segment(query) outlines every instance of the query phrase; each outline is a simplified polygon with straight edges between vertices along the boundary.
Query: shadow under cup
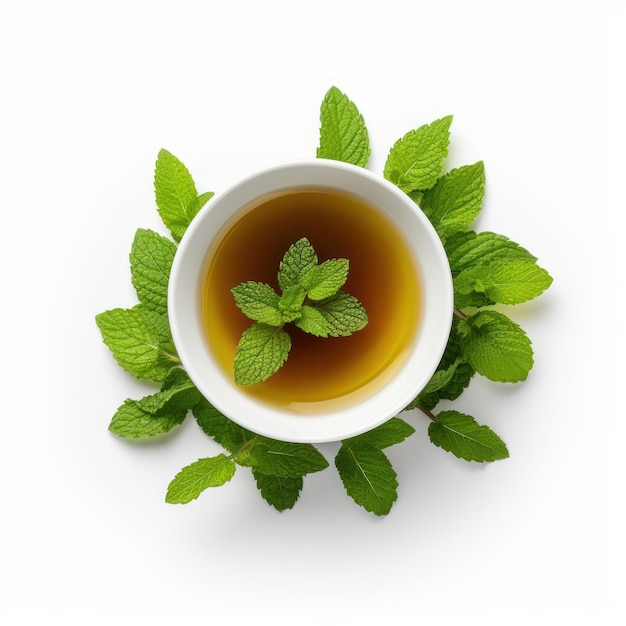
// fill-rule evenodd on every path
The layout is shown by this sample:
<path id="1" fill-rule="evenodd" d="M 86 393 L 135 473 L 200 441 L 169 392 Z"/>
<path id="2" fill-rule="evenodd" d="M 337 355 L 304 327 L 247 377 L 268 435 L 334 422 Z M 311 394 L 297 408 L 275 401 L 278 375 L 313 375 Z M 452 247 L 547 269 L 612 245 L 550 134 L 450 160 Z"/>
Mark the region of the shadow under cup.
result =
<path id="1" fill-rule="evenodd" d="M 317 160 L 274 167 L 249 177 L 209 201 L 192 222 L 179 245 L 170 276 L 168 307 L 173 338 L 184 368 L 205 398 L 227 417 L 254 432 L 285 441 L 312 442 L 337 441 L 372 429 L 400 412 L 423 389 L 439 363 L 449 335 L 453 308 L 452 281 L 445 251 L 431 224 L 411 199 L 391 183 L 365 169 L 335 161 Z M 286 327 L 294 343 L 284 373 L 279 372 L 265 383 L 247 388 L 235 385 L 231 362 L 241 330 L 253 324 L 234 306 L 230 289 L 243 280 L 262 280 L 264 262 L 275 277 L 282 253 L 301 236 L 306 236 L 314 245 L 320 261 L 339 256 L 350 259 L 350 274 L 344 290 L 362 300 L 370 319 L 368 326 L 350 337 L 328 339 L 299 337 Z M 228 241 L 236 240 L 239 233 L 256 232 L 255 219 L 276 220 L 280 215 L 281 198 L 289 200 L 295 194 L 305 194 L 297 201 L 328 199 L 322 212 L 302 209 L 292 227 L 265 229 L 280 240 L 271 245 L 260 228 L 256 242 L 242 235 L 238 245 L 255 249 L 238 271 L 227 255 L 217 262 Z M 317 350 L 324 372 L 307 388 L 307 376 L 297 375 L 298 361 L 312 360 Z M 207 316 L 207 275 L 212 291 L 225 294 L 211 300 L 213 308 Z M 350 201 L 365 208 L 342 213 Z M 364 377 L 362 383 L 348 375 L 353 370 Z M 330 389 L 325 397 L 317 391 L 325 385 Z M 374 365 L 365 367 L 365 354 Z M 358 345 L 371 344 L 360 353 Z"/>

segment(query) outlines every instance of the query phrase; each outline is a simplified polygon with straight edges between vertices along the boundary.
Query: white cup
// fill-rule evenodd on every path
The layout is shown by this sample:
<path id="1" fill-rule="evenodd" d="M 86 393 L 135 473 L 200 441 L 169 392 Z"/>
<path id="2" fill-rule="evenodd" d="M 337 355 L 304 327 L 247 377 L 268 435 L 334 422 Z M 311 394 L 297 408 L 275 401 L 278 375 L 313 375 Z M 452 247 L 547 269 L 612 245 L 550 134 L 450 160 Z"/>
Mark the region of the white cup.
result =
<path id="1" fill-rule="evenodd" d="M 436 369 L 447 343 L 453 314 L 453 294 L 451 273 L 444 249 L 433 227 L 414 201 L 387 180 L 365 169 L 336 161 L 316 159 L 272 167 L 244 179 L 211 199 L 193 220 L 179 244 L 170 275 L 168 302 L 169 318 L 173 339 L 183 366 L 198 389 L 214 407 L 236 423 L 259 434 L 286 441 L 315 443 L 341 440 L 368 431 L 401 412 L 422 390 Z M 210 248 L 236 214 L 260 198 L 291 189 L 316 187 L 337 190 L 363 199 L 385 215 L 405 237 L 421 283 L 421 319 L 404 363 L 395 374 L 370 396 L 362 398 L 355 404 L 329 402 L 326 410 L 318 414 L 304 417 L 288 409 L 269 405 L 256 399 L 236 384 L 233 375 L 218 364 L 207 340 L 201 301 Z"/>

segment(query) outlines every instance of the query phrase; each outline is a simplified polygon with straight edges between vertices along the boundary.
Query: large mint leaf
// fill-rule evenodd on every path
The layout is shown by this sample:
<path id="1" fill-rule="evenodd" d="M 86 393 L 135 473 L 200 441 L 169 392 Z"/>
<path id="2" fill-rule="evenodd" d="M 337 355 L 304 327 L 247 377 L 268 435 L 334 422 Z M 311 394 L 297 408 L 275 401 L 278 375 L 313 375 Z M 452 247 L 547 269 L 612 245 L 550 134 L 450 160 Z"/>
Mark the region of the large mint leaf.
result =
<path id="1" fill-rule="evenodd" d="M 119 365 L 128 372 L 137 378 L 160 382 L 164 380 L 174 365 L 180 363 L 172 341 L 167 318 L 139 305 L 130 309 L 112 309 L 96 316 L 96 321 L 104 342 L 111 351 Z"/>
<path id="2" fill-rule="evenodd" d="M 229 452 L 233 454 L 242 449 L 255 435 L 226 417 L 205 399 L 201 398 L 199 402 L 192 408 L 192 412 L 198 424 L 205 434 L 213 438 L 217 443 L 225 448 Z"/>
<path id="3" fill-rule="evenodd" d="M 300 308 L 300 317 L 295 320 L 295 325 L 305 332 L 320 337 L 328 337 L 330 328 L 326 319 L 322 313 L 313 307 L 305 305 Z"/>
<path id="4" fill-rule="evenodd" d="M 537 261 L 536 257 L 507 237 L 488 231 L 478 233 L 471 231 L 463 233 L 456 233 L 445 240 L 445 247 L 453 277 L 465 269 L 503 259 L 525 259 L 531 261 Z"/>
<path id="5" fill-rule="evenodd" d="M 276 476 L 265 474 L 253 469 L 252 471 L 257 487 L 263 498 L 269 504 L 279 511 L 284 511 L 293 507 L 298 499 L 303 486 L 303 480 L 302 476 L 292 477 Z"/>
<path id="6" fill-rule="evenodd" d="M 448 116 L 409 132 L 396 142 L 390 151 L 384 169 L 384 176 L 390 181 L 407 193 L 427 190 L 434 186 L 441 174 L 444 160 L 448 154 L 449 136 L 449 131 L 452 121 L 452 116 Z"/>
<path id="7" fill-rule="evenodd" d="M 219 454 L 215 457 L 201 459 L 182 469 L 169 484 L 166 495 L 166 502 L 172 504 L 185 504 L 196 498 L 207 488 L 220 486 L 231 480 L 236 470 L 236 466 L 232 459 L 223 454 Z"/>
<path id="8" fill-rule="evenodd" d="M 235 382 L 240 385 L 250 385 L 262 382 L 271 376 L 282 367 L 288 356 L 291 346 L 291 340 L 288 334 L 282 328 L 260 323 L 256 323 L 244 332 L 238 344 L 234 364 L 234 370 Z"/>
<path id="9" fill-rule="evenodd" d="M 146 308 L 163 315 L 167 315 L 167 296 L 170 271 L 177 248 L 173 242 L 153 231 L 139 228 L 136 233 L 130 253 L 131 279 L 139 300 Z"/>
<path id="10" fill-rule="evenodd" d="M 344 442 L 340 448 L 335 458 L 335 464 L 347 493 L 355 502 L 366 510 L 380 516 L 388 514 L 397 497 L 397 476 L 387 456 L 380 450 L 368 444 L 349 445 Z"/>
<path id="11" fill-rule="evenodd" d="M 509 454 L 505 444 L 489 427 L 480 425 L 470 416 L 451 410 L 440 412 L 436 417 L 436 421 L 430 424 L 428 432 L 432 443 L 462 459 L 469 461 L 486 462 L 507 458 Z"/>
<path id="12" fill-rule="evenodd" d="M 362 116 L 353 102 L 336 87 L 331 87 L 326 94 L 321 106 L 320 117 L 320 144 L 315 155 L 319 158 L 326 158 L 345 162 L 363 167 L 367 164 L 370 154 L 368 133 Z"/>
<path id="13" fill-rule="evenodd" d="M 525 380 L 533 365 L 533 354 L 530 341 L 522 328 L 502 313 L 492 310 L 481 310 L 465 320 L 460 321 L 458 326 L 463 350 L 471 365 L 482 375 L 496 382 L 517 382 Z"/>
<path id="14" fill-rule="evenodd" d="M 194 182 L 189 172 L 183 163 L 176 157 L 163 148 L 159 153 L 156 163 L 154 177 L 155 198 L 159 213 L 165 225 L 170 231 L 175 240 L 179 241 L 192 220 L 200 209 L 212 195 L 211 191 L 198 196 Z"/>
<path id="15" fill-rule="evenodd" d="M 315 304 L 316 310 L 320 312 L 326 321 L 328 335 L 335 337 L 344 336 L 349 336 L 353 333 L 362 329 L 368 324 L 368 315 L 360 302 L 354 296 L 340 291 L 338 294 Z"/>
<path id="16" fill-rule="evenodd" d="M 484 294 L 492 303 L 517 304 L 530 300 L 538 296 L 551 285 L 552 279 L 546 270 L 540 267 L 533 261 L 525 259 L 501 259 L 482 265 L 468 268 L 459 273 L 454 279 L 454 289 L 457 294 L 469 294 L 473 293 Z"/>
<path id="17" fill-rule="evenodd" d="M 475 164 L 454 169 L 438 179 L 435 185 L 424 192 L 420 202 L 420 206 L 435 228 L 440 237 L 445 240 L 452 233 L 467 230 L 481 210 L 485 184 L 484 166 L 482 161 Z"/>
<path id="18" fill-rule="evenodd" d="M 346 259 L 330 259 L 310 269 L 301 279 L 300 283 L 304 288 L 308 296 L 311 300 L 318 301 L 335 295 L 344 284 L 346 282 L 349 270 L 349 261 Z"/>

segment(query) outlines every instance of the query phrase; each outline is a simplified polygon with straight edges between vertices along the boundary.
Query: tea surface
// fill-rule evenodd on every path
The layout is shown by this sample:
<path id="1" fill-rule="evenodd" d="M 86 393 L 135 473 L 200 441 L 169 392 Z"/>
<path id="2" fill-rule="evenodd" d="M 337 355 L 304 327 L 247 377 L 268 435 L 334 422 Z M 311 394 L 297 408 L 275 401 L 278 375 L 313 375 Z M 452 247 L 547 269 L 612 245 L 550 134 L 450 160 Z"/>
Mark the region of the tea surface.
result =
<path id="1" fill-rule="evenodd" d="M 348 280 L 342 289 L 359 299 L 368 313 L 368 326 L 348 337 L 320 338 L 304 333 L 292 324 L 284 326 L 293 342 L 287 363 L 266 382 L 240 389 L 260 400 L 305 414 L 316 414 L 353 404 L 372 394 L 395 374 L 408 356 L 408 348 L 417 331 L 420 317 L 420 284 L 412 256 L 403 236 L 385 216 L 359 198 L 328 189 L 296 189 L 271 197 L 266 197 L 246 208 L 225 227 L 223 236 L 209 254 L 203 297 L 203 315 L 207 340 L 218 362 L 231 378 L 237 344 L 242 334 L 252 323 L 236 306 L 230 290 L 241 282 L 252 281 L 268 283 L 280 294 L 277 278 L 279 264 L 286 250 L 300 238 L 307 237 L 316 251 L 320 262 L 333 258 L 348 258 L 350 264 Z"/>

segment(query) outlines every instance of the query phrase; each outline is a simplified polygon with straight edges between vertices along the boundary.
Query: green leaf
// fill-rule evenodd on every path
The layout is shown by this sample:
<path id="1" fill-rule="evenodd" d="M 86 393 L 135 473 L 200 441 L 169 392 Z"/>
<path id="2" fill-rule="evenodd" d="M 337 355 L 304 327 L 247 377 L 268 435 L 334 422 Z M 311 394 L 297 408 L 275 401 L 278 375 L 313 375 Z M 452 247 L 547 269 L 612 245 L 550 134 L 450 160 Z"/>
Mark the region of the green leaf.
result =
<path id="1" fill-rule="evenodd" d="M 173 242 L 153 231 L 139 228 L 136 233 L 130 253 L 131 279 L 139 300 L 148 309 L 167 316 L 167 295 L 170 271 L 177 247 Z"/>
<path id="2" fill-rule="evenodd" d="M 192 200 L 189 204 L 187 214 L 189 218 L 189 223 L 193 220 L 197 214 L 204 206 L 214 195 L 214 192 L 204 192 Z"/>
<path id="3" fill-rule="evenodd" d="M 252 439 L 257 436 L 248 430 L 240 426 L 225 416 L 205 399 L 201 398 L 199 402 L 192 408 L 192 412 L 198 424 L 205 434 L 213 438 L 218 444 L 222 446 L 233 455 L 242 448 Z"/>
<path id="4" fill-rule="evenodd" d="M 335 464 L 347 493 L 355 502 L 366 510 L 380 516 L 388 514 L 397 497 L 397 476 L 389 460 L 382 451 L 366 444 L 351 446 L 344 443 L 340 448 L 335 459 Z"/>
<path id="5" fill-rule="evenodd" d="M 483 294 L 493 303 L 516 304 L 530 300 L 538 296 L 550 286 L 552 279 L 546 270 L 540 267 L 533 261 L 525 259 L 502 259 L 490 263 L 486 265 L 476 266 L 465 269 L 454 278 L 454 291 L 461 294 L 469 294 L 473 292 Z"/>
<path id="6" fill-rule="evenodd" d="M 431 188 L 425 191 L 420 202 L 420 207 L 432 223 L 440 237 L 445 240 L 447 236 L 455 232 L 466 231 L 478 215 L 482 207 L 485 183 L 484 163 L 480 161 L 475 164 L 454 169 L 437 180 L 436 184 Z"/>
<path id="7" fill-rule="evenodd" d="M 169 484 L 166 496 L 166 502 L 172 504 L 185 504 L 195 499 L 207 488 L 220 486 L 231 480 L 236 470 L 236 466 L 232 459 L 223 454 L 214 457 L 201 459 L 182 469 Z"/>
<path id="8" fill-rule="evenodd" d="M 240 385 L 251 385 L 264 381 L 272 375 L 282 367 L 288 356 L 291 346 L 291 340 L 288 334 L 281 328 L 260 323 L 256 323 L 244 332 L 238 344 L 234 364 L 234 370 L 235 382 Z"/>
<path id="9" fill-rule="evenodd" d="M 284 322 L 279 307 L 279 296 L 269 284 L 247 281 L 231 289 L 236 304 L 247 317 L 253 320 L 275 326 L 279 326 Z"/>
<path id="10" fill-rule="evenodd" d="M 344 440 L 343 444 L 349 446 L 362 445 L 360 444 L 369 445 L 380 450 L 400 443 L 415 432 L 415 429 L 402 419 L 395 417 L 369 431 L 354 437 Z"/>
<path id="11" fill-rule="evenodd" d="M 302 277 L 312 268 L 318 264 L 318 258 L 310 242 L 305 238 L 301 238 L 288 249 L 280 263 L 278 275 L 279 286 L 282 291 L 299 284 Z"/>
<path id="12" fill-rule="evenodd" d="M 186 229 L 202 204 L 202 200 L 198 196 L 194 182 L 188 170 L 180 160 L 165 149 L 160 149 L 155 167 L 154 182 L 155 194 L 158 211 L 165 225 L 170 231 L 175 241 L 180 241 Z M 208 198 L 203 193 L 205 203 Z"/>
<path id="13" fill-rule="evenodd" d="M 303 486 L 303 480 L 302 476 L 293 477 L 275 476 L 262 473 L 253 469 L 252 473 L 262 497 L 272 506 L 279 511 L 282 511 L 293 508 L 298 499 Z"/>
<path id="14" fill-rule="evenodd" d="M 326 94 L 321 106 L 320 117 L 320 144 L 315 155 L 319 158 L 324 158 L 347 162 L 364 168 L 369 158 L 370 154 L 368 133 L 362 116 L 352 101 L 336 87 L 331 87 Z"/>
<path id="15" fill-rule="evenodd" d="M 302 443 L 292 443 L 280 441 L 257 435 L 252 441 L 249 454 L 246 458 L 246 462 L 239 464 L 251 466 L 258 472 L 275 476 L 296 477 L 320 471 L 328 467 L 328 463 L 322 454 L 312 444 Z"/>
<path id="16" fill-rule="evenodd" d="M 279 300 L 278 304 L 282 319 L 283 322 L 291 322 L 298 319 L 301 315 L 301 309 L 306 296 L 306 293 L 303 287 L 299 285 L 295 285 L 285 289 Z"/>
<path id="17" fill-rule="evenodd" d="M 361 304 L 355 297 L 340 291 L 336 296 L 331 297 L 316 304 L 315 307 L 324 317 L 328 326 L 328 334 L 333 337 L 342 336 L 349 336 L 354 332 L 361 330 L 367 325 L 368 321 L 367 313 Z"/>
<path id="18" fill-rule="evenodd" d="M 329 323 L 323 314 L 315 308 L 307 305 L 302 305 L 300 312 L 300 317 L 295 320 L 295 325 L 303 331 L 318 337 L 328 337 L 329 331 Z"/>
<path id="19" fill-rule="evenodd" d="M 507 458 L 509 454 L 506 445 L 489 427 L 479 425 L 472 417 L 456 411 L 451 410 L 440 412 L 436 417 L 436 421 L 430 424 L 428 432 L 432 443 L 462 459 L 469 461 L 486 462 Z"/>
<path id="20" fill-rule="evenodd" d="M 533 365 L 533 355 L 530 341 L 522 328 L 502 313 L 492 310 L 481 310 L 467 319 L 459 322 L 459 332 L 464 353 L 477 372 L 491 380 L 498 382 L 517 382 L 525 380 Z"/>
<path id="21" fill-rule="evenodd" d="M 445 246 L 453 277 L 465 269 L 482 265 L 501 259 L 524 259 L 535 262 L 537 258 L 513 241 L 502 235 L 487 231 L 479 233 L 470 231 L 463 233 L 456 233 L 447 238 Z"/>
<path id="22" fill-rule="evenodd" d="M 444 160 L 448 152 L 450 126 L 452 122 L 452 116 L 448 116 L 409 132 L 396 142 L 390 151 L 384 169 L 384 177 L 407 193 L 427 190 L 434 186 L 441 174 Z"/>
<path id="23" fill-rule="evenodd" d="M 180 363 L 172 341 L 167 318 L 139 305 L 130 309 L 112 309 L 96 316 L 96 323 L 101 333 L 103 340 L 120 366 L 136 378 L 159 382 L 164 381 L 172 367 Z"/>
<path id="24" fill-rule="evenodd" d="M 305 288 L 307 295 L 311 300 L 318 301 L 335 295 L 344 284 L 347 279 L 349 268 L 349 261 L 346 259 L 331 259 L 311 268 L 301 279 L 300 284 Z"/>

